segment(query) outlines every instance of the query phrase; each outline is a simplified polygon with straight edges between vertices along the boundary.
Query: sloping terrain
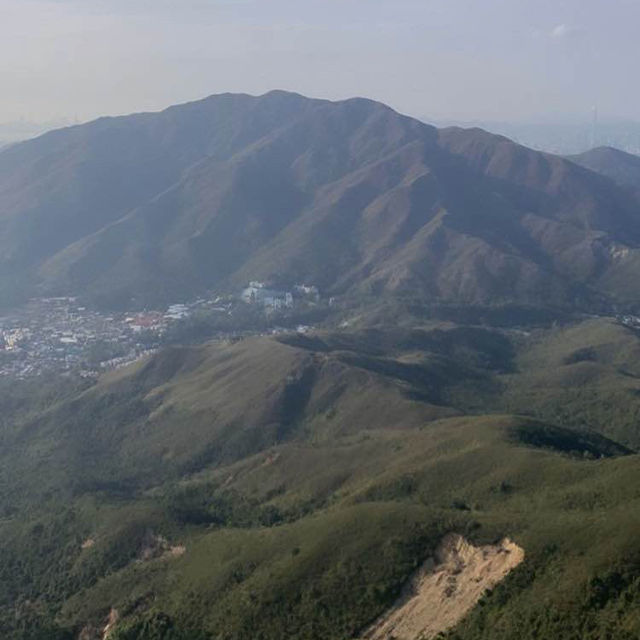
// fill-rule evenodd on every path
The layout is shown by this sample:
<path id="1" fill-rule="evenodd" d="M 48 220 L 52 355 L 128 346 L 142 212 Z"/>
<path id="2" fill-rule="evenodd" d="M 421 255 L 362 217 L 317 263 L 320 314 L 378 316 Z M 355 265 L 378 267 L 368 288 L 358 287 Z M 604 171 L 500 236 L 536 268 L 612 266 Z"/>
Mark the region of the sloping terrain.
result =
<path id="1" fill-rule="evenodd" d="M 634 305 L 638 300 L 638 248 L 640 244 L 640 199 L 608 179 L 559 157 L 539 153 L 479 130 L 437 129 L 400 115 L 381 104 L 362 99 L 332 103 L 274 91 L 264 96 L 220 95 L 157 113 L 107 119 L 51 133 L 0 152 L 0 302 L 8 306 L 18 297 L 34 294 L 81 294 L 90 302 L 107 306 L 144 306 L 195 294 L 208 288 L 235 290 L 252 278 L 284 284 L 313 281 L 325 293 L 352 297 L 387 294 L 458 303 L 516 303 L 594 310 L 616 301 Z"/>
<path id="2" fill-rule="evenodd" d="M 547 422 L 579 428 L 587 427 L 635 449 L 640 447 L 637 427 L 640 416 L 640 371 L 637 366 L 639 354 L 638 331 L 623 326 L 612 320 L 599 319 L 558 327 L 549 331 L 533 331 L 530 335 L 518 337 L 513 371 L 500 378 L 503 390 L 497 405 L 490 402 L 491 409 L 534 416 Z M 478 404 L 476 410 L 482 410 Z"/>
<path id="3" fill-rule="evenodd" d="M 194 471 L 211 464 L 238 459 L 284 441 L 310 437 L 319 441 L 365 429 L 414 428 L 431 420 L 460 413 L 440 402 L 440 388 L 465 376 L 475 378 L 481 375 L 472 369 L 437 360 L 420 365 L 402 364 L 392 359 L 357 357 L 352 353 L 329 353 L 298 349 L 270 339 L 248 339 L 234 344 L 170 349 L 128 371 L 107 376 L 102 383 L 17 425 L 11 425 L 4 434 L 6 450 L 12 453 L 0 472 L 3 488 L 14 501 L 21 495 L 14 491 L 16 465 L 20 465 L 22 487 L 32 498 L 43 489 L 50 493 L 55 485 L 65 496 L 102 488 L 125 491 Z M 412 395 L 419 395 L 422 402 L 415 402 Z M 76 474 L 67 474 L 70 465 Z M 39 483 L 46 476 L 47 486 Z"/>
<path id="4" fill-rule="evenodd" d="M 497 544 L 475 547 L 458 534 L 448 534 L 442 541 L 436 550 L 433 558 L 429 558 L 411 579 L 397 603 L 368 629 L 362 636 L 363 640 L 411 640 L 420 639 L 428 640 L 454 627 L 477 603 L 486 590 L 491 590 L 524 560 L 525 552 L 514 543 L 506 538 Z"/>
<path id="5" fill-rule="evenodd" d="M 94 638 L 110 623 L 116 640 L 280 639 L 284 637 L 332 640 L 359 637 L 405 593 L 417 571 L 449 534 L 461 535 L 475 547 L 494 545 L 507 536 L 525 551 L 525 559 L 465 616 L 477 593 L 451 605 L 452 638 L 619 637 L 639 630 L 638 467 L 634 444 L 639 441 L 626 418 L 638 409 L 634 368 L 639 339 L 633 331 L 606 319 L 523 333 L 450 325 L 282 336 L 167 350 L 129 368 L 107 375 L 94 386 L 67 381 L 55 391 L 51 386 L 2 394 L 0 529 L 0 633 L 10 640 Z M 593 395 L 585 421 L 581 405 L 566 401 L 574 392 Z M 620 414 L 598 405 L 618 385 Z M 548 404 L 530 402 L 543 387 L 558 390 Z M 529 417 L 500 414 L 511 403 L 510 413 L 530 412 Z M 609 438 L 626 434 L 626 447 Z"/>
<path id="6" fill-rule="evenodd" d="M 637 638 L 640 633 L 640 469 L 640 333 L 601 313 L 635 307 L 640 301 L 640 196 L 633 187 L 635 160 L 603 149 L 573 160 L 539 153 L 478 129 L 435 129 L 369 100 L 325 101 L 274 91 L 264 96 L 222 95 L 156 113 L 110 118 L 58 131 L 0 150 L 0 308 L 34 295 L 76 295 L 101 307 L 142 308 L 210 290 L 235 291 L 254 278 L 285 286 L 307 281 L 342 302 L 322 330 L 170 347 L 95 382 L 70 376 L 0 383 L 0 637 L 10 640 L 332 640 L 443 635 L 450 640 Z"/>
<path id="7" fill-rule="evenodd" d="M 637 466 L 636 456 L 591 461 L 521 445 L 510 435 L 519 422 L 508 417 L 441 421 L 423 430 L 373 434 L 367 440 L 339 439 L 329 446 L 285 445 L 251 459 L 193 479 L 136 506 L 116 503 L 93 512 L 85 505 L 76 506 L 76 517 L 97 541 L 89 551 L 70 546 L 64 568 L 67 583 L 87 585 L 68 600 L 58 618 L 60 628 L 101 627 L 112 609 L 119 612 L 119 638 L 190 637 L 341 638 L 355 636 L 396 600 L 418 566 L 432 555 L 445 533 L 459 531 L 479 545 L 493 542 L 507 530 L 528 553 L 524 563 L 484 605 L 485 614 L 500 615 L 503 632 L 490 637 L 531 637 L 542 627 L 553 637 L 567 621 L 579 628 L 592 626 L 597 612 L 583 613 L 574 600 L 591 591 L 598 598 L 598 580 L 633 557 Z M 150 528 L 187 549 L 183 556 L 140 561 L 140 550 Z M 117 553 L 122 554 L 99 580 L 94 575 Z M 525 619 L 531 628 L 519 636 L 512 631 Z M 554 624 L 544 620 L 550 607 L 558 612 Z M 614 604 L 620 596 L 613 590 L 603 602 Z M 229 512 L 229 496 L 233 496 L 236 512 Z M 607 542 L 594 550 L 593 539 Z"/>
<path id="8" fill-rule="evenodd" d="M 593 171 L 609 177 L 621 185 L 631 187 L 636 191 L 640 191 L 640 157 L 612 147 L 598 147 L 583 153 L 568 157 L 574 162 Z"/>

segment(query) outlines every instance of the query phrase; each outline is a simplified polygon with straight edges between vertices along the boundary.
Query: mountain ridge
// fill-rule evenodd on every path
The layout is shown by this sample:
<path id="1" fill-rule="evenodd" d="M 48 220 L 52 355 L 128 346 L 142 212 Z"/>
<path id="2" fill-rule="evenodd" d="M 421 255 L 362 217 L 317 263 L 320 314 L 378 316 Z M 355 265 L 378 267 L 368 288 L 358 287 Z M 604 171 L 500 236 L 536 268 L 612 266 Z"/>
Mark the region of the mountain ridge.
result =
<path id="1" fill-rule="evenodd" d="M 104 306 L 158 303 L 210 289 L 236 290 L 250 279 L 314 282 L 330 295 L 410 295 L 427 300 L 470 304 L 515 302 L 524 304 L 590 307 L 640 301 L 640 291 L 625 274 L 637 268 L 640 243 L 640 200 L 609 180 L 557 156 L 536 152 L 481 130 L 436 129 L 362 97 L 332 103 L 275 90 L 260 97 L 225 93 L 157 112 L 107 118 L 51 133 L 0 152 L 0 237 L 5 298 L 14 280 L 32 295 L 82 295 Z"/>
<path id="2" fill-rule="evenodd" d="M 630 187 L 640 193 L 640 156 L 626 152 L 616 148 L 604 146 L 595 148 L 580 154 L 568 156 L 570 160 L 593 171 L 609 177 L 622 186 Z"/>

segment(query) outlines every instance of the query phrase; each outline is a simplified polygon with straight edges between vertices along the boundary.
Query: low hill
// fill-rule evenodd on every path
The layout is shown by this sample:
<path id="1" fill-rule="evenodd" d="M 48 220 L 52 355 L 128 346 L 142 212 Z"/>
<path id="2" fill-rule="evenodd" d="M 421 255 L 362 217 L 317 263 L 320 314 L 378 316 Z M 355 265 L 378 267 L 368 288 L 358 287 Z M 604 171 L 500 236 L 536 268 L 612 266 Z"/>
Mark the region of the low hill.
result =
<path id="1" fill-rule="evenodd" d="M 228 463 L 289 440 L 326 441 L 338 436 L 385 428 L 415 428 L 429 421 L 461 413 L 446 401 L 447 389 L 468 380 L 480 386 L 488 374 L 473 362 L 473 352 L 490 359 L 494 345 L 488 332 L 484 347 L 481 334 L 467 339 L 470 353 L 466 363 L 453 361 L 455 338 L 407 334 L 407 344 L 390 351 L 379 346 L 372 350 L 372 336 L 282 339 L 251 338 L 230 344 L 170 348 L 131 369 L 108 375 L 98 385 L 55 403 L 17 423 L 11 420 L 4 434 L 5 451 L 11 451 L 1 473 L 8 500 L 18 500 L 24 490 L 32 500 L 43 491 L 65 497 L 99 489 L 133 491 L 219 463 Z M 422 353 L 411 353 L 423 341 Z M 466 349 L 462 338 L 459 349 Z"/>
<path id="2" fill-rule="evenodd" d="M 235 291 L 251 278 L 286 284 L 311 281 L 330 296 L 401 296 L 457 304 L 523 304 L 594 310 L 616 303 L 634 304 L 640 299 L 636 275 L 640 242 L 639 199 L 610 180 L 557 156 L 536 152 L 478 129 L 435 129 L 369 100 L 355 99 L 335 103 L 274 91 L 263 96 L 223 95 L 153 113 L 111 118 L 52 132 L 0 152 L 0 294 L 5 307 L 27 295 L 81 295 L 91 303 L 109 307 L 139 307 L 194 295 L 208 289 Z"/>

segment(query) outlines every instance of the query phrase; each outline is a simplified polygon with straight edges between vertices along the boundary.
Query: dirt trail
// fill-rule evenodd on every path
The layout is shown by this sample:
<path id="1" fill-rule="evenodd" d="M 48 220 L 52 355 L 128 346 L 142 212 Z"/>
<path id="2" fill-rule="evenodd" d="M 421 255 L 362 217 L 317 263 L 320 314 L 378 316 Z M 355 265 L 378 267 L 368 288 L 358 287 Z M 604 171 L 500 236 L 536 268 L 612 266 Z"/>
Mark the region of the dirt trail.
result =
<path id="1" fill-rule="evenodd" d="M 476 547 L 467 542 L 461 535 L 449 534 L 442 541 L 435 553 L 435 557 L 428 560 L 416 573 L 400 598 L 392 608 L 377 620 L 362 636 L 362 640 L 427 640 L 455 626 L 475 605 L 486 590 L 492 588 L 524 560 L 524 550 L 507 538 L 496 545 Z"/>
<path id="2" fill-rule="evenodd" d="M 112 608 L 109 614 L 106 626 L 104 628 L 102 634 L 102 640 L 108 640 L 114 631 L 116 626 L 119 619 L 119 615 L 116 609 Z"/>

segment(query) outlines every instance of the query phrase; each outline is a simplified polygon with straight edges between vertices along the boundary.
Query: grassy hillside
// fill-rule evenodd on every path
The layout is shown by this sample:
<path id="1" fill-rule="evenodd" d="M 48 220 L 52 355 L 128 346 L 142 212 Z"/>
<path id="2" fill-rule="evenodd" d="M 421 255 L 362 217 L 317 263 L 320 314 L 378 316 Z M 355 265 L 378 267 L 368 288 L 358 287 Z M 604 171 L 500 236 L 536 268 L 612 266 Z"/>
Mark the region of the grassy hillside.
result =
<path id="1" fill-rule="evenodd" d="M 71 381 L 61 388 L 41 386 L 41 396 L 15 386 L 1 429 L 0 632 L 10 639 L 99 637 L 110 615 L 116 639 L 128 639 L 354 638 L 395 600 L 409 576 L 430 555 L 446 533 L 457 532 L 483 545 L 510 535 L 525 550 L 526 560 L 451 633 L 451 639 L 565 637 L 569 638 L 636 637 L 640 568 L 635 538 L 639 516 L 636 414 L 636 333 L 605 319 L 525 333 L 440 323 L 428 326 L 247 339 L 235 343 L 173 348 L 84 388 Z"/>
<path id="2" fill-rule="evenodd" d="M 113 606 L 123 617 L 121 637 L 156 637 L 137 633 L 162 621 L 174 631 L 157 637 L 260 637 L 350 638 L 393 601 L 410 572 L 431 552 L 444 533 L 455 529 L 482 543 L 509 533 L 527 550 L 527 563 L 487 605 L 490 614 L 501 618 L 505 637 L 512 637 L 524 611 L 532 627 L 558 631 L 546 619 L 550 602 L 579 628 L 583 594 L 618 565 L 626 564 L 635 550 L 634 538 L 637 462 L 635 456 L 591 461 L 552 450 L 523 446 L 516 435 L 523 429 L 536 431 L 541 425 L 505 417 L 442 420 L 417 431 L 371 434 L 365 438 L 340 440 L 332 445 L 284 445 L 238 465 L 224 467 L 148 497 L 147 506 L 102 508 L 98 520 L 84 535 L 96 540 L 95 546 L 81 551 L 78 535 L 63 582 L 91 583 L 91 568 L 108 566 L 107 576 L 69 599 L 57 619 L 61 628 L 77 628 L 93 621 L 98 626 Z M 165 552 L 143 562 L 135 560 L 150 540 L 150 531 L 186 548 L 184 555 L 175 558 Z M 233 496 L 234 505 L 246 504 L 246 513 L 223 517 L 225 496 Z M 477 633 L 469 620 L 459 633 Z M 108 565 L 116 546 L 121 562 Z M 593 548 L 593 539 L 604 541 L 601 548 Z"/>
<path id="3" fill-rule="evenodd" d="M 612 320 L 592 320 L 547 331 L 535 331 L 527 336 L 514 337 L 518 353 L 514 365 L 515 372 L 501 377 L 504 390 L 497 404 L 491 405 L 505 411 L 535 416 L 546 421 L 571 427 L 592 429 L 635 448 L 640 447 L 638 424 L 640 416 L 640 394 L 639 343 L 637 331 L 623 326 Z"/>

